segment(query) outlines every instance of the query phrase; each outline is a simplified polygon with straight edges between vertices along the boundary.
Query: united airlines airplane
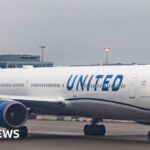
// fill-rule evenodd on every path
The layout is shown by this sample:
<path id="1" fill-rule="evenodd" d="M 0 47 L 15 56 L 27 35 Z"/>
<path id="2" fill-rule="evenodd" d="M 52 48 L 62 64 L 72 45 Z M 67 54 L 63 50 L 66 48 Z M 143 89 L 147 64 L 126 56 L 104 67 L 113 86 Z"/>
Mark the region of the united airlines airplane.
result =
<path id="1" fill-rule="evenodd" d="M 132 65 L 130 66 L 108 66 L 74 67 L 64 67 L 42 68 L 33 68 L 11 69 L 0 69 L 0 126 L 9 129 L 19 129 L 21 137 L 26 137 L 28 133 L 27 127 L 25 125 L 27 121 L 29 114 L 33 112 L 35 113 L 56 115 L 89 117 L 93 118 L 91 125 L 85 125 L 84 130 L 85 135 L 96 136 L 104 136 L 106 132 L 105 126 L 102 124 L 97 124 L 104 119 L 131 120 L 146 125 L 150 125 L 150 65 Z M 150 142 L 150 133 L 148 133 L 148 139 Z"/>

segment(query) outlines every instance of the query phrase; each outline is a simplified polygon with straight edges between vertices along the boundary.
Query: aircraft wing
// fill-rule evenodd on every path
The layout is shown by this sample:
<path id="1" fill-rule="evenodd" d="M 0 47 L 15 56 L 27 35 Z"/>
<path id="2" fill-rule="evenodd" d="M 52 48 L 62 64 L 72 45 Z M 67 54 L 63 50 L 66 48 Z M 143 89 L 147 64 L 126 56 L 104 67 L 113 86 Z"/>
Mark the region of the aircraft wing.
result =
<path id="1" fill-rule="evenodd" d="M 10 96 L 0 95 L 0 103 L 7 101 L 15 101 L 19 102 L 23 104 L 30 110 L 32 111 L 30 112 L 38 113 L 49 114 L 56 115 L 60 115 L 65 113 L 64 110 L 65 112 L 64 108 L 66 105 L 65 99 L 61 97 L 59 97 L 56 99 L 41 98 L 37 97 L 39 98 L 34 97 L 22 96 Z"/>

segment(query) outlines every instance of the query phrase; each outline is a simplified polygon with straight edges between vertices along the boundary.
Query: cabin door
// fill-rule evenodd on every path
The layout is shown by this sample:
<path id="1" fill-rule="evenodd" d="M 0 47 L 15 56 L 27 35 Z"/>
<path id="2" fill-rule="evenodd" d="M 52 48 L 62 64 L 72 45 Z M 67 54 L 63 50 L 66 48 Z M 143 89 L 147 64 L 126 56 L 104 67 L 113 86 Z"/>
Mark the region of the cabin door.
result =
<path id="1" fill-rule="evenodd" d="M 129 86 L 129 98 L 131 99 L 135 99 L 136 97 L 136 88 L 137 80 L 138 79 L 134 78 L 130 81 Z"/>

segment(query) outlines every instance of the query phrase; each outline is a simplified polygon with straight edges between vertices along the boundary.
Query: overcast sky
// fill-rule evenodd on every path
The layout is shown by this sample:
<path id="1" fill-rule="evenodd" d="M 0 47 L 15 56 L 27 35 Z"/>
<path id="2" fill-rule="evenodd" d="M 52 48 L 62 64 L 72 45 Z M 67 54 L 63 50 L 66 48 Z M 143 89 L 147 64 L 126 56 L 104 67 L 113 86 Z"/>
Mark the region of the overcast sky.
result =
<path id="1" fill-rule="evenodd" d="M 113 63 L 117 62 L 132 63 L 130 62 L 145 63 L 150 63 L 150 0 L 0 0 L 0 54 L 40 54 L 39 45 L 45 45 L 49 46 L 45 50 L 45 61 L 53 61 L 57 65 L 84 64 L 91 64 L 98 63 L 105 60 L 105 53 L 101 50 L 105 47 L 110 47 L 111 49 L 109 61 Z"/>

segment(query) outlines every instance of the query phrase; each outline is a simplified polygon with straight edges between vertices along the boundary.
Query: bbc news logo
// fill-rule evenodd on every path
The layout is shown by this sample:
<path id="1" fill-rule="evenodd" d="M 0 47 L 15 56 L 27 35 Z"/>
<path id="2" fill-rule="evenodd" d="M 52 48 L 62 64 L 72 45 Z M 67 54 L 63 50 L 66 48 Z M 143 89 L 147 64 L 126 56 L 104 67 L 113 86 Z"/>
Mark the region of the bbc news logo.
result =
<path id="1" fill-rule="evenodd" d="M 20 130 L 0 130 L 0 139 L 19 139 L 20 136 L 19 131 Z"/>

